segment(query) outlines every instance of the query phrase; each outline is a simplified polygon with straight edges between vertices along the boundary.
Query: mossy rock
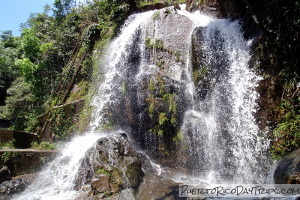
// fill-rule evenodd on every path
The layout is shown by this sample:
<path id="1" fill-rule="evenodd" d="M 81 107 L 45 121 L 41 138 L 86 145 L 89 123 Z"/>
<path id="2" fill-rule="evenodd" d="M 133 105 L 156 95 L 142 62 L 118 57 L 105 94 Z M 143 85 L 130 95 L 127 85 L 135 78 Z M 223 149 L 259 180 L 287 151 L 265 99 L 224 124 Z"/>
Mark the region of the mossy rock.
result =
<path id="1" fill-rule="evenodd" d="M 142 181 L 143 175 L 144 175 L 142 169 L 142 163 L 140 161 L 136 161 L 127 166 L 127 168 L 125 172 L 126 178 L 127 176 L 129 186 L 133 188 L 133 189 L 137 189 Z"/>

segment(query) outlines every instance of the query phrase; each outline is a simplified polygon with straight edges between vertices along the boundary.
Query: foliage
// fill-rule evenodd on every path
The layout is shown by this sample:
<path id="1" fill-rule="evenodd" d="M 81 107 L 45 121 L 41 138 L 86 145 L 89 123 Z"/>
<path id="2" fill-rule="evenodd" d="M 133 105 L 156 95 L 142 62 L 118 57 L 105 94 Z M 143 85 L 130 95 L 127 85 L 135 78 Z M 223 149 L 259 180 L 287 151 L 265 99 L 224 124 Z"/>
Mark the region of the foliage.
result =
<path id="1" fill-rule="evenodd" d="M 33 30 L 34 29 L 23 29 L 22 32 L 22 45 L 24 52 L 24 56 L 30 60 L 31 62 L 35 62 L 37 59 L 39 55 L 40 47 L 40 42 L 39 38 L 38 38 Z"/>
<path id="2" fill-rule="evenodd" d="M 279 122 L 273 132 L 274 134 L 274 141 L 272 147 L 272 152 L 275 156 L 276 157 L 280 157 L 292 152 L 298 148 L 299 148 L 300 140 L 300 108 L 299 101 L 300 103 L 300 99 L 299 96 L 296 102 L 283 101 L 278 111 L 279 115 L 279 119 L 278 120 Z"/>
<path id="3" fill-rule="evenodd" d="M 200 66 L 200 68 L 195 69 L 193 72 L 193 78 L 195 83 L 196 83 L 200 82 L 198 81 L 204 78 L 208 73 L 208 72 L 205 66 Z"/>
<path id="4" fill-rule="evenodd" d="M 175 134 L 178 128 L 178 124 L 177 101 L 177 95 L 172 93 L 167 93 L 165 89 L 165 82 L 162 77 L 157 77 L 157 80 L 150 79 L 149 84 L 149 91 L 150 95 L 147 99 L 148 105 L 148 113 L 150 118 L 155 122 L 149 131 L 154 134 L 156 134 L 162 137 L 165 136 L 172 138 L 177 136 L 173 135 Z M 165 108 L 158 109 L 161 104 Z"/>
<path id="5" fill-rule="evenodd" d="M 15 67 L 14 59 L 19 56 L 18 55 L 18 50 L 11 47 L 13 42 L 7 42 L 7 40 L 13 40 L 11 39 L 6 39 L 4 40 L 2 36 L 2 40 L 0 40 L 0 105 L 3 105 L 5 100 L 6 95 L 6 91 L 10 86 L 13 81 L 19 74 L 19 73 L 16 66 Z"/>
<path id="6" fill-rule="evenodd" d="M 76 1 L 74 0 L 55 0 L 54 5 L 55 9 L 53 11 L 56 18 L 59 19 L 59 20 L 72 12 L 72 8 L 76 3 Z"/>
<path id="7" fill-rule="evenodd" d="M 0 147 L 4 149 L 14 149 L 15 148 L 14 145 L 14 141 L 7 141 L 9 142 L 1 143 L 0 142 Z"/>
<path id="8" fill-rule="evenodd" d="M 28 126 L 28 125 L 33 122 L 31 121 L 32 115 L 35 116 L 36 111 L 37 113 L 37 108 L 33 107 L 35 103 L 33 94 L 31 92 L 30 88 L 30 84 L 29 84 L 25 82 L 23 77 L 18 77 L 12 84 L 12 85 L 7 91 L 8 96 L 5 101 L 6 105 L 1 107 L 2 113 L 1 119 L 2 118 L 10 119 L 13 122 L 11 128 L 18 130 L 23 130 L 27 128 L 29 129 L 33 128 Z"/>
<path id="9" fill-rule="evenodd" d="M 2 153 L 0 159 L 5 163 L 11 159 L 12 156 L 13 158 L 14 154 L 14 153 L 10 151 L 6 151 Z"/>
<path id="10" fill-rule="evenodd" d="M 37 143 L 39 142 L 34 142 L 32 143 L 31 144 L 31 148 L 41 150 L 55 150 L 56 148 L 56 147 L 55 143 L 45 142 Z"/>
<path id="11" fill-rule="evenodd" d="M 111 174 L 107 171 L 104 169 L 99 169 L 95 172 L 98 174 L 104 174 L 108 176 L 111 176 Z"/>
<path id="12" fill-rule="evenodd" d="M 152 16 L 152 20 L 155 21 L 155 20 L 160 18 L 160 13 L 161 12 L 157 11 L 155 12 L 154 12 Z"/>
<path id="13" fill-rule="evenodd" d="M 163 1 L 159 0 L 147 0 L 145 1 L 138 1 L 137 3 L 139 8 L 140 7 L 141 7 L 154 4 L 159 3 L 160 3 Z M 186 3 L 186 0 L 164 0 L 163 2 L 166 3 L 169 5 L 173 5 L 174 3 L 183 4 L 181 3 Z"/>
<path id="14" fill-rule="evenodd" d="M 299 52 L 299 43 L 297 42 L 300 38 L 300 21 L 298 16 L 300 11 L 300 1 L 269 0 L 263 0 L 258 2 L 250 1 L 249 2 L 253 8 L 258 19 L 264 26 L 266 30 L 264 36 L 264 42 L 267 42 L 262 46 L 265 46 L 267 51 L 264 60 L 268 59 L 270 64 L 273 65 L 273 68 L 277 69 L 276 74 L 283 70 L 291 77 L 293 76 L 293 72 L 295 72 L 299 75 L 300 74 L 299 63 L 299 56 L 294 52 Z"/>
<path id="15" fill-rule="evenodd" d="M 54 137 L 54 141 L 59 141 L 68 139 L 69 133 L 73 125 L 73 119 L 72 117 L 67 115 L 65 110 L 62 106 L 62 108 L 58 108 L 52 111 L 51 122 L 51 132 L 53 133 Z"/>

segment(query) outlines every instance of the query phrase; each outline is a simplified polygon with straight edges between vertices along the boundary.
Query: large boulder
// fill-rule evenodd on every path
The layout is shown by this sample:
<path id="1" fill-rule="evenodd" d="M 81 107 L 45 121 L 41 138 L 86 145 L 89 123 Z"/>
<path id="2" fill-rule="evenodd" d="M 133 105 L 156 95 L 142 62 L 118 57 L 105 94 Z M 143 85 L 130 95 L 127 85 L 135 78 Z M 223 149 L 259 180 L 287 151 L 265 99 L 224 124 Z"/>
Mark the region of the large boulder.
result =
<path id="1" fill-rule="evenodd" d="M 277 164 L 274 173 L 274 180 L 275 184 L 300 184 L 300 149 L 297 150 L 281 159 Z"/>
<path id="2" fill-rule="evenodd" d="M 144 174 L 143 170 L 146 169 L 151 171 L 149 162 L 144 155 L 133 148 L 125 133 L 116 133 L 104 138 L 98 139 L 96 148 L 90 150 L 82 163 L 81 169 L 76 181 L 76 188 L 85 188 L 85 192 L 78 198 L 91 199 L 99 199 L 111 196 L 117 196 L 121 194 L 124 189 L 132 195 L 135 190 L 138 189 L 143 179 Z M 142 162 L 144 165 L 142 169 Z"/>

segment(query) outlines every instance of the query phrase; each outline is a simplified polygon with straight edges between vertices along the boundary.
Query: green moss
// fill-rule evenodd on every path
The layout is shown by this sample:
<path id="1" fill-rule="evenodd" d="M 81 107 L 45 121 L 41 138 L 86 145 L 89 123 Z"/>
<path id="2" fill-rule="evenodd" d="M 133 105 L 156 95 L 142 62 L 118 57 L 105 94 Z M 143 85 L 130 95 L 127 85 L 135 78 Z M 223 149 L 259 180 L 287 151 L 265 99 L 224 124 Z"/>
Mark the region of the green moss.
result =
<path id="1" fill-rule="evenodd" d="M 165 50 L 164 49 L 163 41 L 155 38 L 152 40 L 151 38 L 147 37 L 145 41 L 146 45 L 147 48 L 149 49 L 153 48 L 161 50 Z"/>
<path id="2" fill-rule="evenodd" d="M 180 56 L 182 55 L 178 52 L 175 52 L 175 58 L 176 56 L 175 61 L 175 62 L 179 62 L 180 60 Z"/>
<path id="3" fill-rule="evenodd" d="M 163 112 L 159 114 L 159 125 L 161 125 L 166 124 L 164 123 L 168 120 L 167 115 L 167 114 Z"/>
<path id="4" fill-rule="evenodd" d="M 176 114 L 177 112 L 177 108 L 176 95 L 174 94 L 165 94 L 163 98 L 164 98 L 164 101 L 168 103 L 169 107 L 168 108 L 169 112 L 172 113 Z"/>
<path id="5" fill-rule="evenodd" d="M 154 92 L 156 88 L 155 81 L 152 79 L 150 79 L 149 88 L 150 92 Z"/>
<path id="6" fill-rule="evenodd" d="M 67 116 L 65 111 L 64 107 L 60 107 L 62 108 L 57 108 L 52 111 L 52 114 L 50 119 L 51 121 L 51 131 L 54 135 L 54 140 L 57 141 L 62 140 L 66 140 L 71 129 L 74 124 L 73 122 L 73 118 L 71 116 Z M 74 110 L 74 107 L 73 108 Z"/>
<path id="7" fill-rule="evenodd" d="M 159 18 L 160 18 L 160 11 L 155 11 L 152 16 L 152 20 L 154 21 Z"/>
<path id="8" fill-rule="evenodd" d="M 164 131 L 160 129 L 159 131 L 158 129 L 158 135 L 162 137 L 164 133 Z"/>
<path id="9" fill-rule="evenodd" d="M 32 149 L 45 150 L 54 150 L 56 149 L 56 145 L 55 143 L 45 142 L 41 142 L 40 144 L 37 142 L 33 142 L 32 144 L 31 142 L 31 147 Z"/>
<path id="10" fill-rule="evenodd" d="M 172 139 L 174 143 L 178 144 L 182 141 L 183 141 L 182 131 L 181 133 L 180 129 L 177 133 Z"/>
<path id="11" fill-rule="evenodd" d="M 176 116 L 172 114 L 171 119 L 170 121 L 172 125 L 176 125 L 177 119 L 177 117 Z"/>
<path id="12" fill-rule="evenodd" d="M 98 131 L 103 132 L 105 132 L 112 131 L 114 126 L 112 122 L 107 122 L 103 124 L 103 126 L 102 124 L 100 128 L 98 128 Z"/>
<path id="13" fill-rule="evenodd" d="M 206 76 L 208 72 L 205 66 L 201 66 L 201 67 L 193 71 L 193 76 L 195 83 L 197 83 Z"/>
<path id="14" fill-rule="evenodd" d="M 110 172 L 109 172 L 104 169 L 99 169 L 95 172 L 98 174 L 104 174 L 108 176 L 111 176 Z"/>
<path id="15" fill-rule="evenodd" d="M 121 86 L 121 92 L 125 95 L 126 94 L 128 90 L 128 86 L 127 82 L 124 81 Z"/>
<path id="16" fill-rule="evenodd" d="M 165 93 L 165 84 L 162 76 L 160 76 L 157 78 L 158 84 L 159 93 L 162 97 Z"/>
<path id="17" fill-rule="evenodd" d="M 152 97 L 148 98 L 147 99 L 147 100 L 149 104 L 148 110 L 149 114 L 150 117 L 153 118 L 155 110 L 155 99 Z"/>
<path id="18" fill-rule="evenodd" d="M 165 61 L 163 60 L 159 60 L 161 61 L 156 62 L 156 64 L 160 69 L 164 69 L 164 67 Z"/>

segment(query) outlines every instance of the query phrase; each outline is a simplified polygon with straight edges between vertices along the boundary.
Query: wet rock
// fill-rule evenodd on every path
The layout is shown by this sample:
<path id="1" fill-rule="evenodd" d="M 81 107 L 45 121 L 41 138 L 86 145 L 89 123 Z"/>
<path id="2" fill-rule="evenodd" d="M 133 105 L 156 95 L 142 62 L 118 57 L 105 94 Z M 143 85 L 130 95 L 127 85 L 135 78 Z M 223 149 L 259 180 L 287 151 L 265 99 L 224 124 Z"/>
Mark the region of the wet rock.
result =
<path id="1" fill-rule="evenodd" d="M 292 153 L 286 156 L 279 161 L 278 162 L 275 169 L 274 176 L 274 180 L 275 184 L 300 184 L 300 148 Z"/>
<path id="2" fill-rule="evenodd" d="M 28 185 L 33 181 L 36 176 L 36 174 L 26 174 L 28 175 L 24 175 L 16 177 L 14 179 L 10 181 L 6 181 L 1 184 L 0 185 L 0 200 L 7 200 L 11 199 L 11 196 L 15 194 L 19 193 L 25 190 Z"/>
<path id="3" fill-rule="evenodd" d="M 127 168 L 125 172 L 125 174 L 128 180 L 128 185 L 133 188 L 136 189 L 140 186 L 140 184 L 142 181 L 142 177 L 143 173 L 142 169 L 142 165 L 140 161 L 135 161 L 133 162 L 127 166 Z"/>
<path id="4" fill-rule="evenodd" d="M 169 6 L 169 4 L 165 2 L 160 2 L 158 3 L 153 4 L 149 5 L 146 5 L 138 9 L 139 12 L 143 12 L 151 10 L 160 9 L 164 8 Z"/>
<path id="5" fill-rule="evenodd" d="M 95 194 L 102 193 L 106 192 L 111 191 L 110 183 L 111 181 L 109 176 L 105 175 L 100 175 L 102 176 L 95 176 L 93 181 L 92 179 L 91 186 L 92 188 L 95 192 Z"/>
<path id="6" fill-rule="evenodd" d="M 148 154 L 158 159 L 162 159 L 169 160 L 172 164 L 176 158 L 171 156 L 166 156 L 167 153 L 174 155 L 168 151 L 177 149 L 173 138 L 177 135 L 184 111 L 186 107 L 186 101 L 184 97 L 186 90 L 184 82 L 185 79 L 186 61 L 189 55 L 190 43 L 186 38 L 191 36 L 194 25 L 190 19 L 177 13 L 171 8 L 166 8 L 153 13 L 152 20 L 147 21 L 142 31 L 141 35 L 143 35 L 145 44 L 145 53 L 147 61 L 136 78 L 134 87 L 135 97 L 130 99 L 130 103 L 132 110 L 134 123 L 130 123 L 130 130 L 133 130 L 131 136 L 140 147 L 142 149 L 146 149 Z M 183 32 L 178 30 L 186 30 Z"/>
<path id="7" fill-rule="evenodd" d="M 126 188 L 132 189 L 133 190 L 138 189 L 142 181 L 144 174 L 142 167 L 142 161 L 147 159 L 142 154 L 134 149 L 127 137 L 125 133 L 117 133 L 98 140 L 95 149 L 90 150 L 82 163 L 82 167 L 78 176 L 76 183 L 76 188 L 81 188 L 83 184 L 90 185 L 90 190 L 81 195 L 89 196 L 84 199 L 99 199 L 118 194 Z"/>
<path id="8" fill-rule="evenodd" d="M 141 186 L 137 195 L 137 199 L 149 200 L 156 199 L 164 199 L 168 200 L 175 199 L 179 199 L 179 183 L 177 183 L 171 180 L 167 179 L 163 178 L 165 177 L 155 175 L 155 174 L 150 173 L 145 176 L 145 180 Z"/>

